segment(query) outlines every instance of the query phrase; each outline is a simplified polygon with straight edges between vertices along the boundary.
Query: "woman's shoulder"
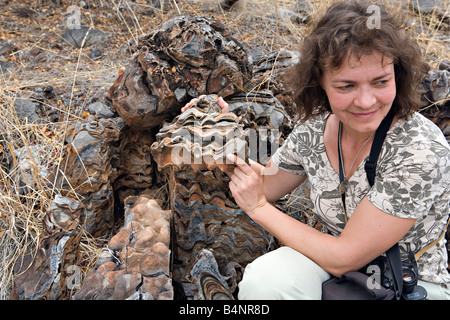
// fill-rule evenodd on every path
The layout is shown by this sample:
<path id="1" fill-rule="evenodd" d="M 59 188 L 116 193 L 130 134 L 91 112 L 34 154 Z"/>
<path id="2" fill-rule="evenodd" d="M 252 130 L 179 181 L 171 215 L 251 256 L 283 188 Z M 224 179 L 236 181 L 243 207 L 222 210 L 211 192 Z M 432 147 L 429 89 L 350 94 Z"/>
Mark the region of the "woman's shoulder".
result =
<path id="1" fill-rule="evenodd" d="M 450 178 L 450 147 L 441 129 L 431 121 L 419 113 L 415 113 L 406 119 L 399 119 L 387 134 L 380 159 L 380 168 L 384 173 L 391 172 L 398 176 L 402 174 L 405 176 L 421 175 L 423 180 L 430 181 L 430 177 L 438 179 L 446 184 Z"/>
<path id="2" fill-rule="evenodd" d="M 296 123 L 293 129 L 293 132 L 307 132 L 323 134 L 327 118 L 329 115 L 329 113 L 323 113 L 309 118 L 308 120 L 304 121 L 300 121 Z"/>
<path id="3" fill-rule="evenodd" d="M 437 144 L 446 149 L 450 150 L 450 146 L 441 129 L 433 122 L 418 112 L 416 112 L 405 119 L 400 119 L 396 122 L 388 135 L 394 145 L 413 146 L 411 145 L 423 144 L 428 145 Z"/>

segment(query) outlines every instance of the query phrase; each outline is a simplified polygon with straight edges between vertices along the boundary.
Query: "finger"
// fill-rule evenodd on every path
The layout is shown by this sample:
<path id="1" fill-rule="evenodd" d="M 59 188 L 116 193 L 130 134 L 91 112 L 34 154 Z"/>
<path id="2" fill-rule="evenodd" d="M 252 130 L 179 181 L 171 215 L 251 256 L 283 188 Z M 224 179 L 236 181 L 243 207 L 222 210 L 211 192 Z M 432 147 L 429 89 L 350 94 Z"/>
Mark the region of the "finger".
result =
<path id="1" fill-rule="evenodd" d="M 198 99 L 196 98 L 194 98 L 183 107 L 182 107 L 181 111 L 183 112 L 193 105 L 194 103 L 198 101 Z"/>
<path id="2" fill-rule="evenodd" d="M 232 195 L 236 202 L 240 202 L 241 196 L 239 194 L 239 185 L 232 181 L 230 181 L 229 184 L 229 188 L 232 194 Z"/>
<path id="3" fill-rule="evenodd" d="M 234 174 L 239 180 L 243 180 L 247 178 L 245 177 L 248 177 L 248 175 L 246 175 L 239 167 L 236 167 L 234 170 Z"/>
<path id="4" fill-rule="evenodd" d="M 230 190 L 233 195 L 234 196 L 236 188 L 237 188 L 237 185 L 232 181 L 230 181 L 229 184 L 229 188 Z"/>
<path id="5" fill-rule="evenodd" d="M 247 175 L 254 173 L 253 169 L 242 159 L 239 157 L 233 154 L 227 154 L 227 159 L 233 163 L 234 163 Z"/>
<path id="6" fill-rule="evenodd" d="M 193 105 L 194 104 L 199 100 L 207 95 L 202 94 L 204 95 L 201 95 L 196 98 L 191 99 L 191 101 L 187 103 L 184 107 L 182 107 L 181 111 L 183 112 Z"/>
<path id="7" fill-rule="evenodd" d="M 252 168 L 253 171 L 259 175 L 261 175 L 263 172 L 265 167 L 264 166 L 249 158 L 248 160 L 251 168 Z"/>
<path id="8" fill-rule="evenodd" d="M 229 111 L 229 107 L 228 103 L 225 102 L 222 97 L 219 97 L 218 99 L 218 103 L 221 108 L 222 108 L 222 112 L 224 113 L 228 113 Z"/>
<path id="9" fill-rule="evenodd" d="M 234 154 L 232 153 L 230 153 L 226 155 L 227 160 L 231 162 L 229 163 L 235 163 L 233 164 L 239 165 L 240 163 L 244 163 L 246 162 Z"/>

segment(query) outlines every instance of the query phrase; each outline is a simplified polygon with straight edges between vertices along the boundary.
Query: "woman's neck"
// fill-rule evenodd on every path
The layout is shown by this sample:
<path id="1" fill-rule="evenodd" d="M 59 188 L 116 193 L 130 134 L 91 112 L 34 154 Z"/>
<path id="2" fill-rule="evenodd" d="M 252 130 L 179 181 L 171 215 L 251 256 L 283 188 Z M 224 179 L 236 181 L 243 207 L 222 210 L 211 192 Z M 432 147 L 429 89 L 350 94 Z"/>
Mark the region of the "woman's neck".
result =
<path id="1" fill-rule="evenodd" d="M 375 131 L 371 132 L 358 132 L 353 130 L 347 126 L 346 127 L 343 123 L 341 129 L 341 134 L 340 138 L 341 140 L 341 144 L 345 144 L 348 147 L 352 149 L 357 149 L 367 142 L 367 140 L 371 140 L 373 138 Z"/>

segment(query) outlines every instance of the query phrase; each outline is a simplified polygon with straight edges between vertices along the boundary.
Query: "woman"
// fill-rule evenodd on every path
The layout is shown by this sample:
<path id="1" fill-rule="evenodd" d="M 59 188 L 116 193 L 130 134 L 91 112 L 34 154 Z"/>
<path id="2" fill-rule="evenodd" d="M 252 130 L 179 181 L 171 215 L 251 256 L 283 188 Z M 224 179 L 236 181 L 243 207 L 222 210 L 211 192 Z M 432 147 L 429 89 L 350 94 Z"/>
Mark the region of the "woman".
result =
<path id="1" fill-rule="evenodd" d="M 265 168 L 252 162 L 251 167 L 235 156 L 228 157 L 238 165 L 230 180 L 230 189 L 238 205 L 256 222 L 277 238 L 284 246 L 260 257 L 246 267 L 239 289 L 239 299 L 321 299 L 321 284 L 331 276 L 339 276 L 349 271 L 358 270 L 399 242 L 403 259 L 409 251 L 416 252 L 439 237 L 444 231 L 449 214 L 450 188 L 450 147 L 439 128 L 415 111 L 418 105 L 417 88 L 426 69 L 418 47 L 400 28 L 386 11 L 381 7 L 379 29 L 367 26 L 369 4 L 347 1 L 331 7 L 303 43 L 300 62 L 292 72 L 289 81 L 296 90 L 294 97 L 301 120 Z M 430 299 L 450 299 L 450 292 L 445 239 L 424 253 L 418 261 L 420 279 L 419 284 L 426 288 Z M 323 233 L 281 212 L 270 203 L 291 192 L 307 178 L 311 184 L 311 198 L 315 215 L 332 234 Z M 375 184 L 370 188 L 363 165 L 369 154 L 376 130 L 391 108 L 396 113 L 382 147 L 377 164 Z M 345 192 L 345 213 L 339 188 L 339 153 L 343 161 L 343 174 L 348 183 Z M 219 100 L 222 107 L 227 108 L 225 101 Z"/>

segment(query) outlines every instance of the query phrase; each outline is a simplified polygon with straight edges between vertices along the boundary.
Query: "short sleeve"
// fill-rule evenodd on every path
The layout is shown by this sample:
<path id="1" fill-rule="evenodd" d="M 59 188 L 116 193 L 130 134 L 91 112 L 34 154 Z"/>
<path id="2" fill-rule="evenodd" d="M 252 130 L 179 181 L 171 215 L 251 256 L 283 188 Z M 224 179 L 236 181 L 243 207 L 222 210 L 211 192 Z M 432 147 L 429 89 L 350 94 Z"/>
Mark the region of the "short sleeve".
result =
<path id="1" fill-rule="evenodd" d="M 305 175 L 305 170 L 303 165 L 302 156 L 299 150 L 299 138 L 304 128 L 305 127 L 301 125 L 296 125 L 293 130 L 280 148 L 273 154 L 272 159 L 272 163 L 276 165 L 279 168 L 290 173 L 298 175 Z"/>
<path id="2" fill-rule="evenodd" d="M 404 218 L 408 218 L 417 219 L 427 215 L 431 208 L 442 195 L 448 190 L 450 178 L 450 156 L 449 147 L 439 142 L 431 141 L 424 142 L 418 141 L 398 149 L 397 146 L 387 146 L 384 158 L 379 160 L 379 164 L 374 185 L 369 191 L 367 195 L 369 201 L 382 210 L 390 214 Z"/>

